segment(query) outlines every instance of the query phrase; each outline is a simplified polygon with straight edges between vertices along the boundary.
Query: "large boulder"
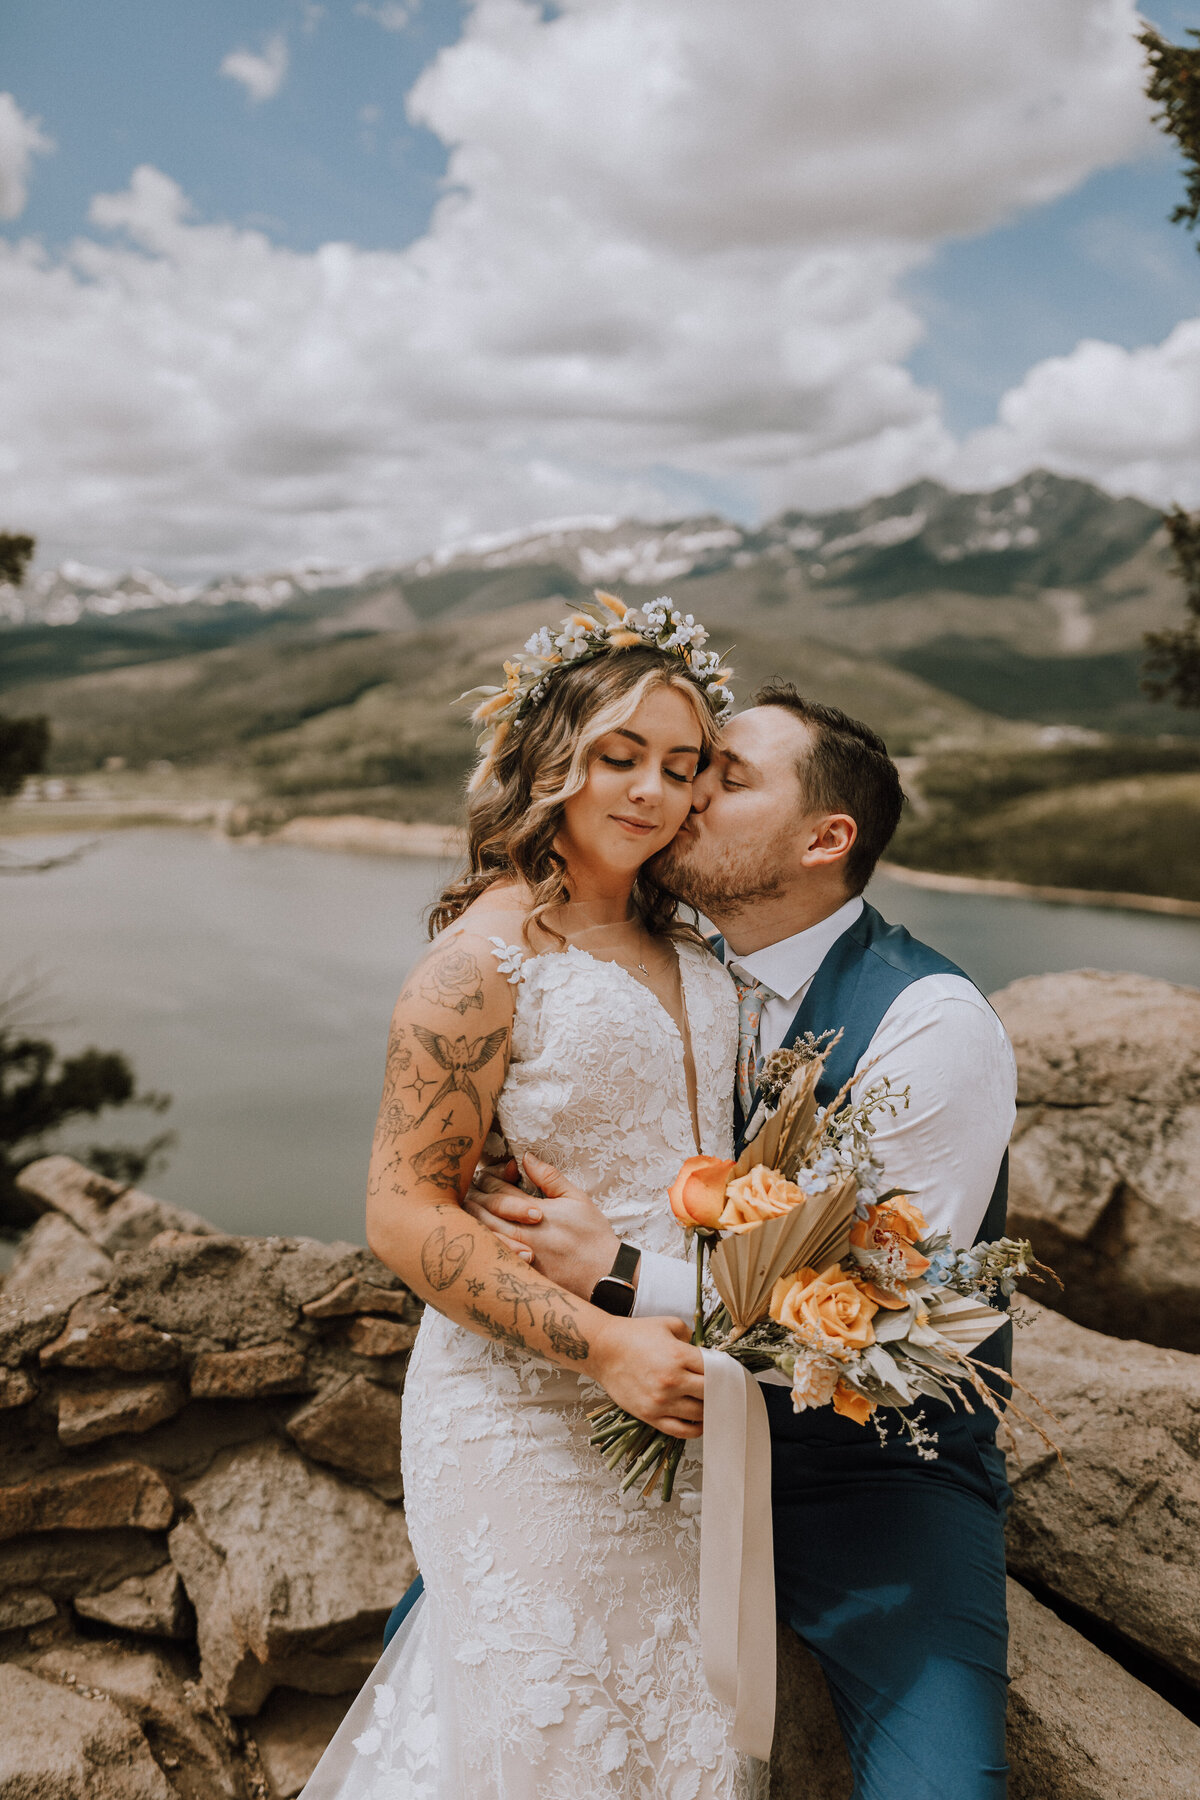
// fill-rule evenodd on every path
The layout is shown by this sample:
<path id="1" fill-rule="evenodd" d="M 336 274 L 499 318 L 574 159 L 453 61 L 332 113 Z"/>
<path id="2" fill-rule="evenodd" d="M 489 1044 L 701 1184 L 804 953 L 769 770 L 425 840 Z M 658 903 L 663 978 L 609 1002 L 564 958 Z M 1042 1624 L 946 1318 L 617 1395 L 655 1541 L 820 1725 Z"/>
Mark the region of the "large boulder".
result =
<path id="1" fill-rule="evenodd" d="M 416 1571 L 401 1512 L 365 1489 L 348 1486 L 275 1439 L 223 1451 L 204 1474 L 185 1488 L 193 1514 L 170 1533 L 171 1553 L 196 1611 L 202 1673 L 213 1694 L 231 1714 L 254 1714 L 277 1685 L 332 1695 L 360 1686 L 379 1656 L 383 1622 Z"/>
<path id="2" fill-rule="evenodd" d="M 118 1640 L 100 1641 L 66 1637 L 35 1656 L 30 1666 L 34 1674 L 111 1703 L 129 1722 L 167 1776 L 168 1792 L 182 1800 L 250 1800 L 251 1790 L 238 1733 L 189 1675 L 185 1659 L 176 1651 L 127 1646 Z M 117 1787 L 113 1790 L 127 1800 L 141 1791 Z"/>
<path id="3" fill-rule="evenodd" d="M 113 1275 L 113 1259 L 68 1219 L 56 1213 L 48 1213 L 25 1235 L 4 1280 L 4 1292 L 10 1303 L 17 1300 L 26 1305 L 49 1300 L 69 1303 L 75 1298 L 104 1288 Z"/>
<path id="4" fill-rule="evenodd" d="M 1200 1357 L 1095 1334 L 1042 1307 L 1026 1303 L 1033 1321 L 1015 1334 L 1014 1373 L 1054 1417 L 1043 1423 L 1063 1452 L 1064 1463 L 1028 1428 L 1014 1421 L 1019 1456 L 1008 1459 L 1014 1498 L 1008 1525 L 1009 1564 L 1014 1573 L 1082 1608 L 1200 1687 Z"/>
<path id="5" fill-rule="evenodd" d="M 1010 1683 L 1007 1722 L 1010 1800 L 1196 1800 L 1200 1792 L 1200 1728 L 1015 1583 L 1008 1581 Z M 771 1800 L 851 1800 L 853 1779 L 825 1680 L 815 1659 L 790 1631 L 780 1628 L 778 1711 L 771 1766 Z"/>
<path id="6" fill-rule="evenodd" d="M 1196 1800 L 1200 1792 L 1200 1728 L 1012 1581 L 1008 1583 L 1010 1631 L 1010 1687 L 1008 1716 L 1009 1800 Z"/>
<path id="7" fill-rule="evenodd" d="M 0 1539 L 20 1537 L 30 1533 L 61 1531 L 93 1532 L 130 1527 L 153 1531 L 170 1525 L 175 1505 L 170 1489 L 155 1469 L 137 1462 L 122 1462 L 83 1470 L 52 1469 L 37 1477 L 0 1488 Z"/>
<path id="8" fill-rule="evenodd" d="M 0 1664 L 0 1709 L 5 1724 L 0 1734 L 0 1794 L 7 1800 L 178 1800 L 175 1791 L 154 1759 L 139 1725 L 107 1697 L 86 1695 L 10 1664 Z"/>
<path id="9" fill-rule="evenodd" d="M 386 1500 L 402 1497 L 401 1436 L 402 1403 L 398 1394 L 360 1375 L 337 1381 L 289 1420 L 287 1430 L 295 1442 L 313 1459 L 366 1481 Z"/>
<path id="10" fill-rule="evenodd" d="M 272 1694 L 249 1728 L 275 1800 L 293 1800 L 302 1790 L 341 1723 L 353 1696 L 316 1696 L 282 1688 Z"/>
<path id="11" fill-rule="evenodd" d="M 1018 980 L 992 998 L 1014 1044 L 1020 1073 L 1017 1120 L 1012 1142 L 1009 1229 L 1032 1239 L 1038 1256 L 1056 1269 L 1064 1284 L 1062 1296 L 1039 1289 L 1039 1295 L 1083 1325 L 1156 1344 L 1200 1353 L 1200 991 L 1134 975 L 1086 971 Z"/>
<path id="12" fill-rule="evenodd" d="M 203 1355 L 252 1346 L 281 1346 L 303 1317 L 301 1308 L 374 1260 L 350 1244 L 324 1244 L 305 1238 L 260 1238 L 164 1231 L 134 1255 L 120 1258 L 109 1292 L 110 1300 L 124 1315 L 176 1337 L 192 1354 Z"/>
<path id="13" fill-rule="evenodd" d="M 37 1590 L 59 1601 L 71 1601 L 81 1594 L 106 1593 L 128 1581 L 148 1578 L 167 1564 L 166 1535 L 134 1528 L 102 1530 L 66 1530 L 18 1537 L 0 1542 L 0 1596 Z"/>
<path id="14" fill-rule="evenodd" d="M 166 1229 L 212 1235 L 218 1229 L 198 1215 L 100 1175 L 66 1155 L 54 1155 L 27 1165 L 17 1176 L 16 1185 L 38 1211 L 70 1220 L 78 1230 L 112 1256 L 121 1250 L 138 1248 Z"/>

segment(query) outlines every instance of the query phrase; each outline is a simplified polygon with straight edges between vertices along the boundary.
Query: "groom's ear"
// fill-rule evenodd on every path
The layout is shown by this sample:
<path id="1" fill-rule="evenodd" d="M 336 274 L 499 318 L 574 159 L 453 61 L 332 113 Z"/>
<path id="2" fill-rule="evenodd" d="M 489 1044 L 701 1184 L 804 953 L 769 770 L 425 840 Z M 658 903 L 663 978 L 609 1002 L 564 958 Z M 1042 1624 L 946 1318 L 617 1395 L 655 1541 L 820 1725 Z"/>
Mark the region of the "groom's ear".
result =
<path id="1" fill-rule="evenodd" d="M 824 867 L 831 869 L 845 862 L 858 836 L 857 822 L 849 814 L 839 813 L 819 816 L 806 821 L 808 841 L 802 853 L 801 860 L 804 866 L 812 868 Z"/>

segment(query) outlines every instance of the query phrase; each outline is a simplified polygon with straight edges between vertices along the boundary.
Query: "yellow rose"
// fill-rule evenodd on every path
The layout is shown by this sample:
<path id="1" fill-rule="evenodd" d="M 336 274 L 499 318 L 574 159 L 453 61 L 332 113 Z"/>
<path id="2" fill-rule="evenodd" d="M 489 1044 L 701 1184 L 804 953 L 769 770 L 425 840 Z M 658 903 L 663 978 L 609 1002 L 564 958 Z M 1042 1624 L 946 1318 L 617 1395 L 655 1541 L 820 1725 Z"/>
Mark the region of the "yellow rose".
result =
<path id="1" fill-rule="evenodd" d="M 733 1160 L 701 1155 L 687 1158 L 667 1193 L 673 1214 L 684 1228 L 716 1228 L 724 1205 L 726 1186 L 730 1173 L 736 1165 Z"/>
<path id="2" fill-rule="evenodd" d="M 819 1343 L 823 1340 L 846 1350 L 860 1350 L 874 1341 L 873 1317 L 878 1307 L 836 1263 L 820 1274 L 810 1268 L 777 1282 L 770 1301 L 770 1317 L 809 1342 Z"/>
<path id="3" fill-rule="evenodd" d="M 735 1233 L 747 1230 L 770 1218 L 778 1216 L 805 1202 L 806 1196 L 802 1189 L 775 1170 L 761 1164 L 756 1166 L 747 1174 L 730 1181 L 726 1189 L 726 1204 L 718 1222 L 718 1228 Z"/>
<path id="4" fill-rule="evenodd" d="M 876 1403 L 847 1384 L 839 1381 L 834 1391 L 832 1403 L 835 1413 L 848 1418 L 863 1426 L 874 1410 Z"/>

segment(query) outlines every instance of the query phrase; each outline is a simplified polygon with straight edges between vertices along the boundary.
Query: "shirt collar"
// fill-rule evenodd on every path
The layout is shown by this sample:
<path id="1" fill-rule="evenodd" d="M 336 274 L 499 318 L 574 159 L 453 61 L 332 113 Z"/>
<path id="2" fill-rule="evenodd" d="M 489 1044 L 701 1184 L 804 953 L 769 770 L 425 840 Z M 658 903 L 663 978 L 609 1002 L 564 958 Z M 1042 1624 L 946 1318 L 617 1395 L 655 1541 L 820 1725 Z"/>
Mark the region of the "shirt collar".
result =
<path id="1" fill-rule="evenodd" d="M 744 956 L 735 957 L 726 943 L 723 956 L 726 966 L 763 983 L 784 1000 L 793 999 L 815 974 L 831 947 L 858 919 L 864 908 L 863 896 L 856 895 L 833 913 L 807 929 Z"/>

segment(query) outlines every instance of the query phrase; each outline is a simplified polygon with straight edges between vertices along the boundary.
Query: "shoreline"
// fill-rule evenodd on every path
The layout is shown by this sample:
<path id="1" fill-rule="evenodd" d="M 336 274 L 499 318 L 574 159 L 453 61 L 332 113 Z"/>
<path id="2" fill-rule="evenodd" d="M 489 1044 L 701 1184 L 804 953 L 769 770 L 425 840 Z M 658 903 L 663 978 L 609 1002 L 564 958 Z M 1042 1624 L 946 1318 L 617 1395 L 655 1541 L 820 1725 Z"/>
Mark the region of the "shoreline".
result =
<path id="1" fill-rule="evenodd" d="M 995 878 L 984 878 L 917 870 L 888 861 L 880 861 L 878 872 L 901 883 L 936 891 L 1002 897 L 1031 899 L 1053 904 L 1096 907 L 1105 909 L 1151 913 L 1156 915 L 1200 919 L 1200 901 L 1126 892 L 1050 886 Z"/>
<path id="2" fill-rule="evenodd" d="M 280 843 L 314 849 L 356 854 L 449 858 L 458 857 L 465 852 L 466 834 L 460 827 L 429 822 L 403 822 L 377 818 L 369 815 L 338 814 L 329 816 L 298 815 L 273 832 L 255 836 L 252 841 L 268 844 Z"/>
<path id="3" fill-rule="evenodd" d="M 465 834 L 461 827 L 433 822 L 404 822 L 357 814 L 297 815 L 272 832 L 230 833 L 227 827 L 232 804 L 225 802 L 156 806 L 152 803 L 125 811 L 110 807 L 89 817 L 85 809 L 65 807 L 58 817 L 38 817 L 31 807 L 20 820 L 0 818 L 0 842 L 62 831 L 104 831 L 135 827 L 207 826 L 235 845 L 255 846 L 275 844 L 346 854 L 453 859 L 464 854 Z M 1090 907 L 1200 920 L 1200 901 L 1128 892 L 1050 885 L 920 870 L 886 860 L 879 863 L 879 873 L 900 883 L 934 891 L 1005 898 L 1024 898 L 1057 905 Z"/>

